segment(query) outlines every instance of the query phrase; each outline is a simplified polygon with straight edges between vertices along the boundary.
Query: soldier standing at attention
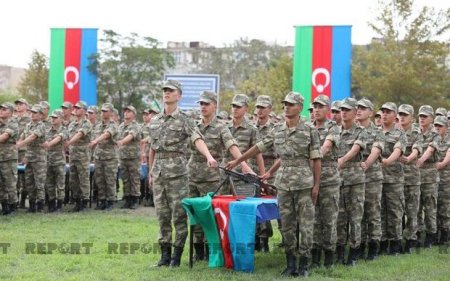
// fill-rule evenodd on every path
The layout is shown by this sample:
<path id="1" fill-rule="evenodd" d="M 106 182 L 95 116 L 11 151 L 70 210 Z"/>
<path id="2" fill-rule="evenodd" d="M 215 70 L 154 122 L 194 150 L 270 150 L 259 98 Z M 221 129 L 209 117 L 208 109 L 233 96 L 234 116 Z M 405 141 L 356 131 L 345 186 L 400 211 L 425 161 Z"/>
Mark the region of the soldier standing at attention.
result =
<path id="1" fill-rule="evenodd" d="M 99 203 L 95 210 L 107 210 L 109 211 L 113 209 L 114 202 L 116 199 L 116 190 L 115 185 L 118 162 L 116 148 L 117 124 L 110 119 L 114 108 L 111 103 L 104 103 L 101 108 L 101 115 L 102 121 L 95 126 L 93 132 L 94 138 L 89 145 L 91 149 L 95 149 L 94 157 L 95 165 L 95 177 L 94 177 L 98 190 L 98 197 Z"/>
<path id="2" fill-rule="evenodd" d="M 336 125 L 340 126 L 342 125 L 341 108 L 340 110 L 341 102 L 342 101 L 336 100 L 338 101 L 334 101 L 331 105 L 331 120 L 335 122 L 336 124 Z"/>
<path id="3" fill-rule="evenodd" d="M 271 133 L 237 159 L 228 163 L 226 167 L 230 169 L 259 153 L 264 153 L 267 149 L 273 147 L 280 160 L 265 175 L 270 176 L 280 167 L 276 175 L 275 184 L 278 189 L 278 204 L 281 217 L 287 266 L 281 274 L 283 277 L 296 276 L 308 277 L 308 258 L 312 249 L 315 206 L 319 191 L 322 154 L 320 150 L 320 142 L 319 135 L 316 129 L 306 124 L 299 115 L 303 107 L 304 98 L 298 93 L 290 91 L 283 101 L 286 121 L 275 126 Z M 297 238 L 296 231 L 298 221 L 300 228 L 300 242 L 298 252 L 300 256 L 297 270 Z"/>
<path id="4" fill-rule="evenodd" d="M 73 118 L 72 112 L 73 108 L 73 104 L 70 102 L 66 101 L 61 105 L 61 109 L 63 113 L 63 120 L 62 125 L 68 133 L 69 124 L 72 122 Z M 72 197 L 70 188 L 70 173 L 69 171 L 65 169 L 65 191 L 64 202 L 62 203 L 66 204 L 69 203 L 72 199 Z M 66 146 L 64 149 L 66 164 L 69 163 L 69 150 Z"/>
<path id="5" fill-rule="evenodd" d="M 72 113 L 73 105 L 71 102 L 65 101 L 61 107 L 61 108 L 63 112 L 63 121 L 62 125 L 66 127 L 66 130 L 72 120 Z"/>
<path id="6" fill-rule="evenodd" d="M 405 225 L 403 231 L 403 237 L 406 241 L 404 248 L 404 253 L 411 253 L 412 249 L 416 246 L 418 225 L 417 216 L 419 208 L 420 196 L 420 171 L 418 167 L 416 167 L 416 160 L 421 153 L 422 155 L 422 137 L 419 126 L 414 126 L 414 108 L 408 104 L 403 104 L 398 107 L 399 123 L 406 136 L 406 147 L 404 155 L 400 157 L 400 161 L 403 163 L 405 182 L 404 188 L 405 206 L 405 215 L 404 213 Z"/>
<path id="7" fill-rule="evenodd" d="M 41 107 L 43 116 L 42 118 L 42 122 L 44 125 L 46 131 L 48 131 L 52 126 L 51 118 L 49 116 L 50 104 L 46 101 L 42 101 L 37 104 Z"/>
<path id="8" fill-rule="evenodd" d="M 182 93 L 182 86 L 177 80 L 167 80 L 162 84 L 164 111 L 152 118 L 150 125 L 149 180 L 153 182 L 153 188 L 156 212 L 160 227 L 159 242 L 161 249 L 161 259 L 156 266 L 166 266 L 179 267 L 187 233 L 187 216 L 181 204 L 182 199 L 188 197 L 188 178 L 187 161 L 185 157 L 189 141 L 193 142 L 199 152 L 205 156 L 209 167 L 217 167 L 217 162 L 211 155 L 200 133 L 193 120 L 180 110 L 178 106 Z M 175 229 L 175 240 L 172 244 L 172 222 Z M 172 256 L 172 245 L 175 249 Z"/>
<path id="9" fill-rule="evenodd" d="M 14 110 L 14 105 L 10 103 L 4 103 L 0 105 L 0 197 L 2 208 L 2 214 L 6 215 L 14 213 L 16 209 L 16 205 L 18 200 L 17 195 L 17 188 L 16 184 L 17 180 L 17 165 L 18 153 L 16 147 L 16 141 L 18 137 L 19 128 L 18 124 L 12 117 Z"/>
<path id="10" fill-rule="evenodd" d="M 89 171 L 90 155 L 89 143 L 91 139 L 92 127 L 91 123 L 86 118 L 87 103 L 83 101 L 78 101 L 74 107 L 74 112 L 76 120 L 70 123 L 68 131 L 69 139 L 65 144 L 65 147 L 70 147 L 70 178 L 71 188 L 76 204 L 72 211 L 77 212 L 86 210 L 87 209 L 90 198 Z"/>

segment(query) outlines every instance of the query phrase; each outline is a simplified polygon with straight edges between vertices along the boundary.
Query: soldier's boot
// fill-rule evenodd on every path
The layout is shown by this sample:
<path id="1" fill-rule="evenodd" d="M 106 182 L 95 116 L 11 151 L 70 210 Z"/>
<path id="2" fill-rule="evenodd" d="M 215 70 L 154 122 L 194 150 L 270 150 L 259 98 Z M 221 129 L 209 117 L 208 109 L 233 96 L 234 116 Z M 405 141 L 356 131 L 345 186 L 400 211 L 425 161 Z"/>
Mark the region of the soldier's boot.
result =
<path id="1" fill-rule="evenodd" d="M 311 269 L 319 268 L 321 265 L 320 260 L 321 262 L 321 249 L 315 248 L 314 247 L 311 251 L 312 260 L 311 263 Z"/>
<path id="2" fill-rule="evenodd" d="M 260 239 L 260 243 L 261 251 L 264 253 L 268 253 L 270 252 L 269 243 L 269 238 L 265 237 L 261 238 Z"/>
<path id="3" fill-rule="evenodd" d="M 75 199 L 75 205 L 73 209 L 71 209 L 71 212 L 80 212 L 81 210 L 81 199 Z"/>
<path id="4" fill-rule="evenodd" d="M 416 248 L 419 248 L 423 247 L 423 237 L 422 232 L 418 231 L 416 233 L 417 239 L 416 244 Z"/>
<path id="5" fill-rule="evenodd" d="M 367 257 L 366 259 L 370 261 L 375 260 L 377 258 L 378 248 L 378 241 L 372 240 L 371 240 L 368 245 L 368 250 Z"/>
<path id="6" fill-rule="evenodd" d="M 130 196 L 124 196 L 123 199 L 124 203 L 121 208 L 122 209 L 128 209 L 130 206 Z"/>
<path id="7" fill-rule="evenodd" d="M 44 212 L 44 208 L 45 202 L 44 200 L 39 200 L 38 202 L 37 200 L 36 208 L 36 212 L 40 213 Z"/>
<path id="8" fill-rule="evenodd" d="M 345 247 L 341 245 L 338 245 L 336 248 L 336 254 L 337 258 L 336 260 L 336 264 L 345 264 L 344 261 Z"/>
<path id="9" fill-rule="evenodd" d="M 104 210 L 106 207 L 106 200 L 102 199 L 104 200 L 100 200 L 99 203 L 95 208 L 95 210 Z"/>
<path id="10" fill-rule="evenodd" d="M 57 212 L 61 212 L 62 210 L 63 202 L 62 200 L 58 200 L 57 198 L 56 202 L 56 206 L 55 211 Z"/>
<path id="11" fill-rule="evenodd" d="M 254 250 L 258 252 L 262 251 L 261 250 L 261 246 L 260 239 L 259 235 L 256 235 L 255 237 Z"/>
<path id="12" fill-rule="evenodd" d="M 115 201 L 109 200 L 108 199 L 107 204 L 105 210 L 108 211 L 109 211 L 113 210 L 114 202 Z"/>
<path id="13" fill-rule="evenodd" d="M 347 258 L 346 265 L 349 266 L 355 266 L 356 264 L 357 258 L 359 254 L 359 249 L 357 248 L 352 248 L 350 247 Z"/>
<path id="14" fill-rule="evenodd" d="M 17 205 L 18 206 L 17 202 L 15 203 L 9 204 L 9 214 L 13 215 L 13 213 L 14 215 L 17 209 Z"/>
<path id="15" fill-rule="evenodd" d="M 379 248 L 378 255 L 383 255 L 387 254 L 387 250 L 389 245 L 389 241 L 387 240 L 385 241 L 381 241 L 379 245 Z"/>
<path id="16" fill-rule="evenodd" d="M 287 266 L 283 271 L 281 274 L 282 277 L 294 277 L 298 276 L 297 266 L 296 261 L 296 257 L 292 254 L 286 254 L 286 260 Z"/>
<path id="17" fill-rule="evenodd" d="M 324 253 L 324 267 L 328 269 L 333 267 L 334 258 L 334 254 L 332 250 L 325 250 Z"/>
<path id="18" fill-rule="evenodd" d="M 428 233 L 427 231 L 424 244 L 424 248 L 431 248 L 435 240 L 436 234 L 432 233 Z"/>
<path id="19" fill-rule="evenodd" d="M 389 254 L 392 255 L 396 256 L 400 254 L 401 250 L 401 240 L 392 240 L 390 241 Z"/>
<path id="20" fill-rule="evenodd" d="M 47 206 L 48 213 L 51 213 L 55 211 L 55 207 L 54 206 L 55 199 L 51 199 L 53 200 L 49 200 Z"/>
<path id="21" fill-rule="evenodd" d="M 27 193 L 26 191 L 22 191 L 20 195 L 21 195 L 20 197 L 19 208 L 23 209 L 27 208 L 25 206 L 26 196 L 27 198 Z"/>
<path id="22" fill-rule="evenodd" d="M 366 244 L 365 242 L 361 242 L 359 249 L 358 258 L 359 259 L 365 259 L 366 257 Z"/>
<path id="23" fill-rule="evenodd" d="M 79 211 L 88 211 L 89 209 L 89 204 L 90 200 L 88 199 L 83 199 L 81 203 L 81 210 Z"/>
<path id="24" fill-rule="evenodd" d="M 301 256 L 299 259 L 298 276 L 301 277 L 308 277 L 309 273 L 308 272 L 308 258 L 305 256 Z"/>
<path id="25" fill-rule="evenodd" d="M 172 253 L 171 249 L 171 245 L 168 243 L 164 243 L 160 245 L 161 251 L 161 257 L 156 266 L 160 267 L 163 266 L 169 266 L 171 261 L 171 253 Z"/>
<path id="26" fill-rule="evenodd" d="M 139 197 L 137 196 L 131 196 L 130 199 L 130 204 L 129 209 L 135 210 L 138 209 L 139 205 Z"/>
<path id="27" fill-rule="evenodd" d="M 1 201 L 2 211 L 2 215 L 8 215 L 10 213 L 9 208 L 9 203 L 8 205 L 7 200 L 3 200 Z"/>
<path id="28" fill-rule="evenodd" d="M 181 262 L 181 259 L 183 251 L 183 247 L 178 247 L 174 246 L 174 250 L 171 258 L 170 265 L 172 267 L 179 267 Z"/>
<path id="29" fill-rule="evenodd" d="M 147 202 L 145 206 L 151 207 L 155 207 L 154 203 L 154 199 L 153 194 L 149 194 L 147 200 Z"/>
<path id="30" fill-rule="evenodd" d="M 197 261 L 201 261 L 205 259 L 205 247 L 204 243 L 194 243 L 194 247 L 195 253 L 194 259 Z"/>
<path id="31" fill-rule="evenodd" d="M 449 235 L 449 231 L 446 229 L 440 229 L 440 235 L 438 243 L 440 245 L 446 245 L 448 243 Z"/>
<path id="32" fill-rule="evenodd" d="M 31 213 L 35 213 L 36 211 L 36 202 L 34 201 L 29 201 L 29 207 L 27 212 Z"/>

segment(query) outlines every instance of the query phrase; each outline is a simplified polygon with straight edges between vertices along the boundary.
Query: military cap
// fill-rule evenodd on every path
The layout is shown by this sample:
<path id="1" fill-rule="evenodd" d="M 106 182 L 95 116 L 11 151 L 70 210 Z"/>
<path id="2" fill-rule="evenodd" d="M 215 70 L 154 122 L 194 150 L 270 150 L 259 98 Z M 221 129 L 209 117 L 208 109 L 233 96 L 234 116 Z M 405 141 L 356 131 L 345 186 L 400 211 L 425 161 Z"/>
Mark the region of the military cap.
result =
<path id="1" fill-rule="evenodd" d="M 114 107 L 111 103 L 104 103 L 101 108 L 101 111 L 113 111 Z"/>
<path id="2" fill-rule="evenodd" d="M 320 105 L 330 106 L 330 100 L 328 96 L 321 94 L 322 95 L 318 95 L 313 101 L 312 104 L 317 103 L 322 104 Z"/>
<path id="3" fill-rule="evenodd" d="M 89 106 L 87 112 L 90 113 L 98 113 L 98 107 L 96 106 Z"/>
<path id="4" fill-rule="evenodd" d="M 337 100 L 331 103 L 331 110 L 340 111 L 341 111 L 340 106 L 341 108 L 341 103 L 343 103 L 339 100 Z"/>
<path id="5" fill-rule="evenodd" d="M 46 101 L 42 101 L 38 104 L 42 107 L 40 108 L 45 108 L 49 109 L 50 108 L 50 104 Z"/>
<path id="6" fill-rule="evenodd" d="M 383 104 L 380 108 L 381 110 L 383 109 L 387 109 L 395 112 L 399 112 L 398 111 L 396 104 L 392 102 L 387 102 Z"/>
<path id="7" fill-rule="evenodd" d="M 217 96 L 215 92 L 211 91 L 202 91 L 200 94 L 200 100 L 199 98 L 198 102 L 213 103 L 217 103 Z"/>
<path id="8" fill-rule="evenodd" d="M 119 115 L 118 109 L 114 108 L 113 110 L 114 114 Z"/>
<path id="9" fill-rule="evenodd" d="M 131 105 L 129 105 L 125 107 L 124 106 L 124 110 L 128 110 L 134 112 L 132 113 L 137 114 L 137 111 L 135 107 Z"/>
<path id="10" fill-rule="evenodd" d="M 419 113 L 418 113 L 419 115 L 434 116 L 434 112 L 433 108 L 429 105 L 422 105 L 419 109 Z"/>
<path id="11" fill-rule="evenodd" d="M 167 88 L 175 90 L 180 90 L 178 91 L 182 92 L 182 86 L 180 82 L 176 80 L 173 80 L 169 79 L 164 81 L 162 87 L 160 88 L 164 89 Z"/>
<path id="12" fill-rule="evenodd" d="M 88 107 L 86 102 L 79 100 L 81 101 L 79 101 L 73 106 L 76 108 L 81 108 L 87 110 Z"/>
<path id="13" fill-rule="evenodd" d="M 8 102 L 6 102 L 2 104 L 1 103 L 0 108 L 4 108 L 8 109 L 12 112 L 14 112 L 15 107 L 12 103 Z"/>
<path id="14" fill-rule="evenodd" d="M 340 108 L 355 109 L 357 108 L 357 103 L 356 99 L 352 98 L 348 97 L 350 98 L 345 98 L 341 103 Z"/>
<path id="15" fill-rule="evenodd" d="M 287 102 L 293 104 L 302 104 L 303 106 L 304 99 L 300 93 L 292 91 L 287 94 L 282 102 L 283 103 Z"/>
<path id="16" fill-rule="evenodd" d="M 33 112 L 34 113 L 43 113 L 43 109 L 42 108 L 39 104 L 34 104 L 36 105 L 33 105 L 29 111 Z"/>
<path id="17" fill-rule="evenodd" d="M 149 113 L 153 112 L 157 114 L 161 113 L 160 112 L 159 108 L 152 104 L 151 104 L 148 110 L 149 110 Z"/>
<path id="18" fill-rule="evenodd" d="M 414 110 L 413 106 L 412 106 L 408 104 L 404 104 L 400 105 L 398 109 L 398 113 L 404 113 L 412 116 L 413 114 L 414 116 Z"/>
<path id="19" fill-rule="evenodd" d="M 374 109 L 374 105 L 373 104 L 369 99 L 364 98 L 360 99 L 357 103 L 357 106 L 359 106 L 371 109 L 372 110 Z"/>
<path id="20" fill-rule="evenodd" d="M 228 120 L 229 116 L 229 114 L 225 111 L 220 111 L 218 115 L 218 118 L 224 120 Z"/>
<path id="21" fill-rule="evenodd" d="M 270 96 L 264 95 L 259 95 L 256 101 L 256 106 L 267 107 L 272 106 L 272 98 Z"/>
<path id="22" fill-rule="evenodd" d="M 71 109 L 73 106 L 74 105 L 70 102 L 66 101 L 60 106 L 63 108 Z"/>
<path id="23" fill-rule="evenodd" d="M 24 98 L 20 98 L 14 101 L 15 104 L 22 103 L 28 105 L 29 105 L 26 99 Z"/>
<path id="24" fill-rule="evenodd" d="M 65 114 L 61 111 L 63 110 L 57 109 L 56 108 L 50 116 L 51 117 L 56 118 L 60 117 L 61 119 L 64 115 Z"/>
<path id="25" fill-rule="evenodd" d="M 377 117 L 377 116 L 381 117 L 382 113 L 381 109 L 380 111 L 379 109 L 375 114 L 374 116 Z"/>
<path id="26" fill-rule="evenodd" d="M 440 115 L 443 116 L 447 116 L 447 110 L 445 108 L 441 107 L 440 107 L 436 109 L 435 114 L 436 116 Z"/>
<path id="27" fill-rule="evenodd" d="M 448 127 L 448 119 L 446 117 L 442 116 L 439 116 L 435 117 L 434 121 L 434 125 L 440 125 L 446 127 Z"/>
<path id="28" fill-rule="evenodd" d="M 231 104 L 232 105 L 242 106 L 247 105 L 247 107 L 249 103 L 249 99 L 247 95 L 243 94 L 236 94 L 233 98 Z"/>

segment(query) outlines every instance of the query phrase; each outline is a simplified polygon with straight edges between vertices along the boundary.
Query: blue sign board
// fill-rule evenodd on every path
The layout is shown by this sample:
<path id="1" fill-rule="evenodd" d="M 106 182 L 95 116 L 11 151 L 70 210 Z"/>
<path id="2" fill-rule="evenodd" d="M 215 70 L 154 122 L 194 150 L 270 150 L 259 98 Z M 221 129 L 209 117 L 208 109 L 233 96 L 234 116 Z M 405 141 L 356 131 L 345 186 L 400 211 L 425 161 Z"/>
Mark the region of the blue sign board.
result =
<path id="1" fill-rule="evenodd" d="M 174 74 L 166 74 L 164 77 L 165 80 L 171 79 L 179 81 L 182 85 L 183 88 L 181 101 L 179 102 L 179 106 L 182 110 L 197 109 L 199 108 L 197 101 L 199 100 L 200 93 L 206 90 L 213 91 L 219 94 L 219 79 L 219 75 L 211 74 L 184 74 L 180 75 Z M 218 96 L 218 104 L 219 102 L 219 95 Z"/>

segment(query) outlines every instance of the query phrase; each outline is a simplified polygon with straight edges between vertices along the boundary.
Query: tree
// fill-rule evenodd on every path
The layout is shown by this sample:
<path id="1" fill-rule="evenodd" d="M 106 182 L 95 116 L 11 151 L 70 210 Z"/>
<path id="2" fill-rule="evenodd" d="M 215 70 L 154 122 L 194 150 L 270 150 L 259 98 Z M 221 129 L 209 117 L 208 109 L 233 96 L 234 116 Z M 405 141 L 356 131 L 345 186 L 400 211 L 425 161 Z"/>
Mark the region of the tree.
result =
<path id="1" fill-rule="evenodd" d="M 28 69 L 27 69 L 18 86 L 18 92 L 20 96 L 26 98 L 30 104 L 48 100 L 48 77 L 49 73 L 48 62 L 48 58 L 44 54 L 40 53 L 36 50 L 34 50 L 31 56 L 31 61 L 28 65 Z"/>
<path id="2" fill-rule="evenodd" d="M 427 7 L 423 7 L 415 14 L 414 0 L 397 0 L 381 2 L 380 12 L 374 22 L 369 24 L 379 37 L 366 47 L 360 47 L 354 48 L 353 65 L 353 91 L 357 97 L 365 96 L 374 100 L 378 106 L 387 101 L 392 101 L 398 104 L 408 103 L 417 108 L 424 103 L 436 107 L 440 106 L 449 107 L 450 67 L 446 62 L 450 55 L 450 49 L 448 32 L 450 28 L 450 8 L 446 12 L 437 10 Z"/>
<path id="3" fill-rule="evenodd" d="M 133 105 L 139 111 L 145 108 L 145 104 L 149 104 L 151 101 L 161 99 L 161 93 L 159 86 L 164 74 L 165 70 L 174 65 L 174 60 L 170 53 L 159 47 L 160 43 L 157 40 L 150 37 L 141 37 L 137 34 L 133 33 L 128 36 L 123 36 L 111 30 L 104 30 L 104 38 L 100 39 L 102 47 L 90 66 L 90 70 L 97 74 L 99 99 L 101 103 L 106 102 L 112 102 L 121 113 L 122 108 L 128 105 Z"/>

